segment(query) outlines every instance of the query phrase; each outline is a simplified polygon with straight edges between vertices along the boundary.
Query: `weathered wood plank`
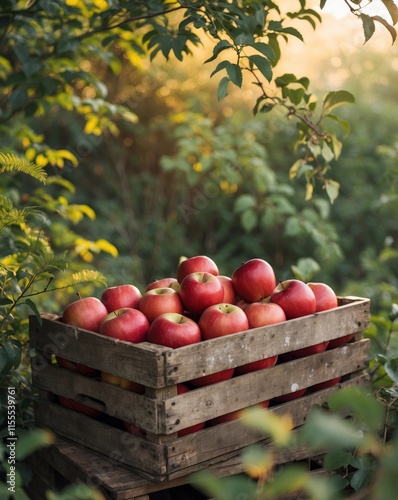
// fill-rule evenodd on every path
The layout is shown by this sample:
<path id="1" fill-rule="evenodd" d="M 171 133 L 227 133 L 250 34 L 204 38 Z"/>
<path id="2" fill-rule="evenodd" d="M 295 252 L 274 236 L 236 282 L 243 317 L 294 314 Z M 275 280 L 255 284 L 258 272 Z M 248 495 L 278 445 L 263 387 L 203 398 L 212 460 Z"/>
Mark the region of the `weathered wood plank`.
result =
<path id="1" fill-rule="evenodd" d="M 142 428 L 148 432 L 159 433 L 159 424 L 158 405 L 156 399 L 130 392 L 97 379 L 86 377 L 61 367 L 47 364 L 40 371 L 32 369 L 32 381 L 35 386 L 58 395 L 68 397 L 92 407 L 121 420 L 134 423 L 139 423 Z"/>
<path id="2" fill-rule="evenodd" d="M 168 475 L 169 479 L 180 476 L 182 470 L 187 474 L 206 467 L 207 463 L 228 459 L 245 447 L 255 443 L 267 443 L 260 431 L 246 427 L 238 420 L 234 420 L 181 438 L 172 443 L 167 443 L 166 449 Z M 274 407 L 270 407 L 268 411 L 281 415 L 289 414 L 292 418 L 294 428 L 304 424 L 310 409 L 313 405 L 322 405 L 332 393 L 340 388 L 352 385 L 363 385 L 367 380 L 367 375 L 361 375 L 355 378 L 326 389 Z M 289 460 L 289 450 L 286 450 L 286 456 L 280 461 Z"/>
<path id="3" fill-rule="evenodd" d="M 265 401 L 281 395 L 285 394 L 359 370 L 366 367 L 369 358 L 370 340 L 364 339 L 332 350 L 302 358 L 262 370 L 239 376 L 226 381 L 190 391 L 184 394 L 168 399 L 163 402 L 164 407 L 161 413 L 166 417 L 158 422 L 166 426 L 159 431 L 166 433 L 173 432 L 227 413 Z"/>
<path id="4" fill-rule="evenodd" d="M 70 360 L 144 384 L 155 388 L 164 386 L 164 354 L 169 348 L 148 343 L 132 344 L 68 325 L 61 322 L 43 318 L 42 327 L 34 316 L 30 316 L 30 345 L 42 354 L 32 358 L 32 366 L 39 371 L 43 366 L 48 364 L 51 355 L 58 355 Z"/>
<path id="5" fill-rule="evenodd" d="M 214 339 L 189 346 L 165 352 L 166 362 L 166 384 L 175 384 L 257 360 L 292 351 L 322 342 L 365 330 L 369 326 L 370 304 L 369 299 L 359 299 L 351 301 L 346 297 L 345 304 L 331 310 L 291 320 L 278 324 L 253 329 L 243 332 Z"/>
<path id="6" fill-rule="evenodd" d="M 139 471 L 141 476 L 154 480 L 165 479 L 166 467 L 163 447 L 112 426 L 47 401 L 36 401 L 35 406 L 35 413 L 37 425 L 51 429 L 59 435 L 71 439 L 77 443 L 104 454 L 108 458 L 130 466 Z"/>

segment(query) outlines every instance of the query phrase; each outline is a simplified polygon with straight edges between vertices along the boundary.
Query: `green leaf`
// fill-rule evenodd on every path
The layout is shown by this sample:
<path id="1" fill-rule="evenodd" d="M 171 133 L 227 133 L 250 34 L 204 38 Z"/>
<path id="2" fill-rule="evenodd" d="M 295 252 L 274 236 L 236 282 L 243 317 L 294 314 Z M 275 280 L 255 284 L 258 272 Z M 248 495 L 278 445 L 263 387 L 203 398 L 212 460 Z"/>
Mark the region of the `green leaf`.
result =
<path id="1" fill-rule="evenodd" d="M 247 194 L 243 194 L 238 197 L 235 203 L 234 210 L 239 213 L 244 211 L 247 209 L 256 207 L 257 203 L 256 198 L 252 195 Z"/>
<path id="2" fill-rule="evenodd" d="M 295 277 L 305 282 L 309 282 L 316 273 L 320 271 L 320 266 L 317 261 L 312 258 L 302 258 L 298 260 L 297 265 L 291 265 L 291 269 Z"/>
<path id="3" fill-rule="evenodd" d="M 12 363 L 12 367 L 16 369 L 19 365 L 21 361 L 22 351 L 22 346 L 19 340 L 13 339 L 10 340 L 5 342 L 4 342 L 3 346 L 11 363 Z"/>
<path id="4" fill-rule="evenodd" d="M 365 43 L 372 37 L 375 31 L 375 24 L 373 18 L 368 15 L 361 13 L 360 18 L 361 18 L 364 32 L 365 39 Z"/>
<path id="5" fill-rule="evenodd" d="M 350 92 L 343 90 L 338 91 L 334 91 L 328 92 L 324 98 L 323 103 L 324 110 L 328 113 L 337 107 L 341 105 L 351 103 L 355 103 L 355 98 Z"/>
<path id="6" fill-rule="evenodd" d="M 239 476 L 232 476 L 228 478 L 220 478 L 213 474 L 205 470 L 203 470 L 192 474 L 190 483 L 195 487 L 211 498 L 217 498 L 217 500 L 230 500 L 233 498 L 237 498 L 237 495 L 242 498 L 254 498 L 256 487 L 254 483 L 248 481 L 247 477 Z"/>
<path id="7" fill-rule="evenodd" d="M 241 218 L 240 218 L 242 226 L 245 230 L 247 232 L 249 232 L 253 230 L 256 226 L 258 222 L 258 216 L 254 209 L 247 209 L 241 214 Z"/>
<path id="8" fill-rule="evenodd" d="M 28 99 L 28 94 L 25 88 L 18 88 L 14 91 L 13 91 L 9 98 L 9 103 L 14 111 L 18 110 L 24 106 Z"/>
<path id="9" fill-rule="evenodd" d="M 342 448 L 331 447 L 327 452 L 324 458 L 323 463 L 324 466 L 329 473 L 341 468 L 348 466 L 350 462 L 351 453 L 346 450 Z"/>
<path id="10" fill-rule="evenodd" d="M 351 127 L 349 122 L 333 114 L 329 114 L 329 112 L 326 116 L 326 118 L 334 120 L 337 123 L 341 126 L 345 134 L 348 135 L 350 132 Z"/>
<path id="11" fill-rule="evenodd" d="M 275 58 L 275 54 L 273 48 L 269 45 L 265 43 L 261 42 L 256 42 L 251 45 L 252 47 L 262 54 L 268 59 L 273 62 Z"/>
<path id="12" fill-rule="evenodd" d="M 334 202 L 337 198 L 339 194 L 340 184 L 336 181 L 334 181 L 330 179 L 326 179 L 324 185 L 331 204 L 335 203 Z"/>
<path id="13" fill-rule="evenodd" d="M 37 450 L 43 447 L 53 444 L 55 440 L 55 436 L 50 432 L 46 430 L 42 429 L 35 429 L 19 435 L 18 440 L 16 446 L 16 455 L 19 460 L 23 460 Z"/>
<path id="14" fill-rule="evenodd" d="M 227 77 L 223 77 L 220 81 L 218 86 L 217 93 L 217 97 L 219 101 L 220 101 L 228 95 L 228 93 L 227 88 L 230 81 L 231 80 Z"/>
<path id="15" fill-rule="evenodd" d="M 236 86 L 241 87 L 242 85 L 242 71 L 239 65 L 237 64 L 229 64 L 226 68 L 230 81 L 236 85 Z"/>
<path id="16" fill-rule="evenodd" d="M 384 421 L 385 409 L 382 404 L 369 394 L 369 392 L 365 389 L 352 386 L 337 391 L 330 396 L 328 400 L 328 404 L 333 411 L 347 410 L 361 422 L 365 423 L 369 429 L 376 431 L 380 430 Z"/>
<path id="17" fill-rule="evenodd" d="M 323 142 L 321 152 L 322 156 L 325 160 L 328 163 L 334 159 L 334 154 L 333 152 L 327 143 L 328 142 Z"/>
<path id="18" fill-rule="evenodd" d="M 398 358 L 397 358 L 387 361 L 384 365 L 384 367 L 387 374 L 393 382 L 398 383 Z"/>
<path id="19" fill-rule="evenodd" d="M 291 83 L 293 83 L 297 82 L 297 78 L 294 74 L 288 73 L 287 73 L 275 79 L 275 83 L 278 87 L 282 88 Z"/>
<path id="20" fill-rule="evenodd" d="M 252 56 L 248 56 L 248 58 L 254 66 L 256 66 L 263 76 L 270 82 L 272 79 L 273 74 L 271 65 L 268 60 L 264 57 L 257 55 L 250 55 Z"/>
<path id="21" fill-rule="evenodd" d="M 356 448 L 363 442 L 364 438 L 363 432 L 355 427 L 351 422 L 342 418 L 334 414 L 317 409 L 312 411 L 306 422 L 302 428 L 302 434 L 303 438 L 308 445 L 315 449 L 321 449 L 325 447 L 335 446 L 349 448 Z"/>
<path id="22" fill-rule="evenodd" d="M 350 482 L 351 487 L 356 491 L 360 491 L 361 490 L 371 482 L 373 478 L 373 474 L 371 471 L 363 470 L 357 470 L 353 475 Z"/>
<path id="23" fill-rule="evenodd" d="M 38 309 L 37 308 L 35 303 L 30 299 L 26 299 L 25 302 L 24 302 L 20 304 L 25 304 L 31 309 L 37 320 L 40 326 L 41 326 L 42 322 L 42 318 Z"/>
<path id="24" fill-rule="evenodd" d="M 210 62 L 216 59 L 219 54 L 223 51 L 230 48 L 233 48 L 233 45 L 227 40 L 221 40 L 221 41 L 217 43 L 213 50 L 213 55 L 208 59 L 204 62 L 206 63 Z"/>

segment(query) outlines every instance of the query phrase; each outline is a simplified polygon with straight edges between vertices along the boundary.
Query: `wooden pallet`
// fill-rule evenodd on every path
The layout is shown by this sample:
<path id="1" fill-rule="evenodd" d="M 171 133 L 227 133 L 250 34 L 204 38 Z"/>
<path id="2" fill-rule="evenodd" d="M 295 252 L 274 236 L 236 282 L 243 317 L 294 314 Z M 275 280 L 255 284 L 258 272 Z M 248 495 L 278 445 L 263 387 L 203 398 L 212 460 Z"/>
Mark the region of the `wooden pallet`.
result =
<path id="1" fill-rule="evenodd" d="M 270 400 L 269 410 L 281 415 L 291 414 L 295 428 L 303 424 L 313 404 L 323 404 L 331 393 L 343 386 L 364 383 L 366 379 L 364 372 L 369 356 L 369 341 L 362 338 L 362 332 L 368 327 L 370 318 L 370 304 L 368 299 L 346 297 L 339 299 L 339 308 L 270 326 L 251 330 L 203 342 L 175 350 L 146 343 L 134 345 L 66 325 L 57 320 L 44 318 L 41 326 L 35 317 L 31 317 L 30 329 L 31 345 L 37 352 L 32 362 L 33 383 L 40 391 L 40 398 L 35 405 L 36 423 L 50 428 L 58 434 L 114 460 L 145 478 L 154 481 L 171 481 L 210 465 L 238 457 L 242 448 L 265 439 L 258 431 L 244 427 L 238 420 L 229 422 L 181 437 L 177 433 L 186 428 L 222 415 Z M 354 333 L 353 341 L 337 348 L 302 358 L 277 364 L 274 367 L 234 377 L 228 380 L 177 395 L 177 384 L 205 375 L 330 340 L 344 337 Z M 137 394 L 106 383 L 97 378 L 86 377 L 53 364 L 51 358 L 60 355 L 67 359 L 135 381 L 145 386 L 145 394 Z M 276 397 L 336 378 L 342 376 L 340 384 L 307 395 L 285 404 L 271 404 Z M 56 395 L 66 396 L 101 411 L 101 417 L 94 419 L 59 406 Z M 145 436 L 137 436 L 124 431 L 122 421 L 133 422 L 145 431 Z"/>

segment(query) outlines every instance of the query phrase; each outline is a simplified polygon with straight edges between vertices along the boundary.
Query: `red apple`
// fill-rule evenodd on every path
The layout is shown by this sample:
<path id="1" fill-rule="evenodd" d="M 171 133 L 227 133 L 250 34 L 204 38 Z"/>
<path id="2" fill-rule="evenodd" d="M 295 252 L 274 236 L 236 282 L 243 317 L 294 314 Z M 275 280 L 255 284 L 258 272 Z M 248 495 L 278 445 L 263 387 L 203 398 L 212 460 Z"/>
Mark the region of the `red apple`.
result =
<path id="1" fill-rule="evenodd" d="M 161 314 L 168 312 L 172 312 L 182 314 L 184 309 L 180 296 L 174 289 L 166 287 L 161 288 L 155 288 L 145 292 L 141 299 L 139 306 L 139 310 L 146 316 L 151 324 L 155 318 Z"/>
<path id="2" fill-rule="evenodd" d="M 205 425 L 205 422 L 200 422 L 189 427 L 182 429 L 178 431 L 178 437 L 181 437 L 198 431 L 203 429 Z M 190 389 L 184 384 L 178 384 L 177 387 L 177 393 L 178 395 L 183 394 L 189 391 Z"/>
<path id="3" fill-rule="evenodd" d="M 241 308 L 236 305 L 225 303 L 218 303 L 220 304 L 215 304 L 205 309 L 200 318 L 198 323 L 204 340 L 210 339 L 243 331 L 249 329 L 249 324 L 245 313 Z"/>
<path id="4" fill-rule="evenodd" d="M 101 411 L 84 404 L 73 399 L 62 396 L 57 396 L 59 401 L 61 405 L 67 408 L 84 414 L 90 417 L 95 418 L 101 415 Z"/>
<path id="5" fill-rule="evenodd" d="M 311 393 L 327 388 L 331 387 L 338 384 L 340 381 L 342 377 L 340 376 L 329 380 L 316 384 L 312 386 L 307 389 L 308 392 Z"/>
<path id="6" fill-rule="evenodd" d="M 239 297 L 247 302 L 255 302 L 267 297 L 273 292 L 276 286 L 276 280 L 274 271 L 271 265 L 263 259 L 254 258 L 245 262 L 234 271 L 231 278 L 235 289 Z"/>
<path id="7" fill-rule="evenodd" d="M 200 255 L 181 260 L 177 268 L 176 275 L 177 280 L 181 284 L 184 278 L 189 274 L 200 272 L 206 272 L 215 276 L 219 275 L 218 267 L 214 261 L 210 258 L 204 255 Z"/>
<path id="8" fill-rule="evenodd" d="M 156 318 L 151 325 L 148 334 L 148 342 L 173 348 L 176 348 L 200 342 L 202 339 L 201 332 L 198 324 L 191 319 L 181 314 L 175 313 L 164 313 Z"/>
<path id="9" fill-rule="evenodd" d="M 121 388 L 130 392 L 134 392 L 139 394 L 143 394 L 145 390 L 145 386 L 141 384 L 113 374 L 106 372 L 101 372 L 100 376 L 102 381 Z"/>
<path id="10" fill-rule="evenodd" d="M 238 419 L 241 415 L 242 411 L 242 409 L 240 409 L 214 418 L 209 420 L 206 425 L 210 427 L 223 423 Z M 263 402 L 258 404 L 253 406 L 259 406 L 262 408 L 266 409 L 269 405 L 269 401 L 265 401 Z"/>
<path id="11" fill-rule="evenodd" d="M 145 430 L 142 429 L 136 425 L 136 424 L 124 421 L 123 424 L 124 428 L 130 433 L 136 436 L 143 437 L 147 436 Z"/>
<path id="12" fill-rule="evenodd" d="M 138 308 L 140 300 L 142 295 L 139 289 L 135 285 L 129 284 L 125 284 L 123 285 L 119 285 L 107 288 L 104 290 L 101 296 L 101 300 L 106 307 L 108 312 L 109 313 L 122 308 Z"/>
<path id="13" fill-rule="evenodd" d="M 280 355 L 280 360 L 283 362 L 289 361 L 315 354 L 323 352 L 326 350 L 329 344 L 329 341 L 325 341 L 320 343 L 310 346 L 293 351 L 288 352 Z"/>
<path id="14" fill-rule="evenodd" d="M 233 377 L 235 369 L 231 368 L 222 371 L 207 375 L 205 375 L 189 381 L 190 384 L 195 387 L 202 387 L 227 380 L 231 379 Z"/>
<path id="15" fill-rule="evenodd" d="M 307 389 L 306 388 L 298 389 L 297 387 L 297 389 L 289 393 L 273 398 L 272 401 L 273 402 L 278 404 L 290 401 L 298 398 L 304 395 Z"/>
<path id="16" fill-rule="evenodd" d="M 318 282 L 309 282 L 308 285 L 312 290 L 315 296 L 316 300 L 316 308 L 315 312 L 319 312 L 337 307 L 338 305 L 338 300 L 336 295 L 332 288 L 328 285 L 324 283 Z"/>
<path id="17" fill-rule="evenodd" d="M 269 357 L 242 365 L 235 368 L 235 375 L 241 375 L 246 374 L 255 371 L 272 367 L 276 364 L 278 359 L 278 354 L 273 356 Z"/>
<path id="18" fill-rule="evenodd" d="M 56 360 L 58 365 L 63 368 L 80 374 L 85 376 L 92 377 L 99 375 L 99 370 L 90 367 L 67 359 L 60 356 L 56 356 Z"/>
<path id="19" fill-rule="evenodd" d="M 236 304 L 236 303 L 238 299 L 237 295 L 232 283 L 232 279 L 227 276 L 221 275 L 217 277 L 221 282 L 224 289 L 224 296 L 222 300 L 225 303 Z"/>
<path id="20" fill-rule="evenodd" d="M 179 291 L 179 284 L 176 278 L 171 277 L 167 277 L 165 278 L 159 279 L 152 282 L 147 285 L 145 291 L 146 292 L 153 289 L 160 288 L 166 288 L 164 287 L 172 288 L 177 291 Z"/>
<path id="21" fill-rule="evenodd" d="M 284 311 L 278 304 L 270 302 L 268 299 L 265 299 L 260 301 L 254 302 L 247 305 L 244 310 L 248 320 L 250 328 L 255 328 L 275 324 L 286 321 L 286 316 Z"/>
<path id="22" fill-rule="evenodd" d="M 307 284 L 300 280 L 294 279 L 290 279 L 281 282 L 275 289 L 271 295 L 270 301 L 279 305 L 284 311 L 287 319 L 299 318 L 314 313 L 316 309 L 316 301 L 315 294 Z"/>
<path id="23" fill-rule="evenodd" d="M 77 300 L 67 305 L 63 311 L 62 320 L 64 323 L 95 332 L 98 332 L 101 323 L 108 313 L 107 309 L 100 299 L 93 297 L 86 297 Z"/>
<path id="24" fill-rule="evenodd" d="M 186 275 L 181 283 L 180 296 L 183 304 L 190 313 L 196 314 L 200 314 L 209 306 L 222 302 L 224 294 L 224 289 L 221 283 L 216 276 L 207 272 L 197 272 Z"/>
<path id="25" fill-rule="evenodd" d="M 145 315 L 137 309 L 131 308 L 121 308 L 108 314 L 102 322 L 98 332 L 104 335 L 133 343 L 138 343 L 146 341 L 150 324 Z"/>
<path id="26" fill-rule="evenodd" d="M 328 350 L 343 346 L 354 338 L 354 334 L 353 333 L 334 339 L 330 340 L 327 348 Z"/>

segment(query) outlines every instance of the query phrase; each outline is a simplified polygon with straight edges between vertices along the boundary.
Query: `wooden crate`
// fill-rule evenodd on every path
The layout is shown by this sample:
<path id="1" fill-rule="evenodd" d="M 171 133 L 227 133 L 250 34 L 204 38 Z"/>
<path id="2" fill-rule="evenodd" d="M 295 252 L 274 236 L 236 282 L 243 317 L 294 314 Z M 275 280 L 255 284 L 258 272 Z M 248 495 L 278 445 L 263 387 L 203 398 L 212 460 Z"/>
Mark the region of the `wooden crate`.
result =
<path id="1" fill-rule="evenodd" d="M 264 440 L 264 436 L 235 420 L 194 433 L 178 438 L 178 431 L 196 424 L 267 400 L 341 376 L 341 383 L 330 388 L 307 394 L 300 398 L 284 404 L 270 405 L 269 410 L 281 414 L 291 414 L 295 428 L 303 424 L 313 404 L 323 404 L 331 392 L 343 386 L 364 383 L 367 378 L 364 372 L 369 356 L 369 342 L 360 335 L 368 327 L 370 318 L 370 300 L 361 298 L 346 297 L 339 299 L 339 308 L 265 327 L 254 329 L 176 349 L 146 343 L 135 345 L 76 328 L 53 319 L 43 318 L 41 326 L 33 315 L 30 320 L 30 343 L 37 353 L 32 359 L 33 384 L 40 390 L 40 397 L 35 406 L 36 424 L 51 428 L 57 433 L 115 460 L 146 478 L 155 481 L 171 480 L 238 455 L 244 447 Z M 177 395 L 177 385 L 198 377 L 344 336 L 355 333 L 353 341 L 340 347 L 302 358 L 278 364 L 272 367 Z M 54 354 L 137 382 L 145 386 L 145 393 L 141 395 L 124 390 L 95 378 L 86 377 L 53 364 L 51 360 Z M 65 396 L 101 410 L 102 416 L 95 420 L 58 405 L 55 395 Z M 121 425 L 122 421 L 134 422 L 147 432 L 145 437 L 128 434 Z"/>

